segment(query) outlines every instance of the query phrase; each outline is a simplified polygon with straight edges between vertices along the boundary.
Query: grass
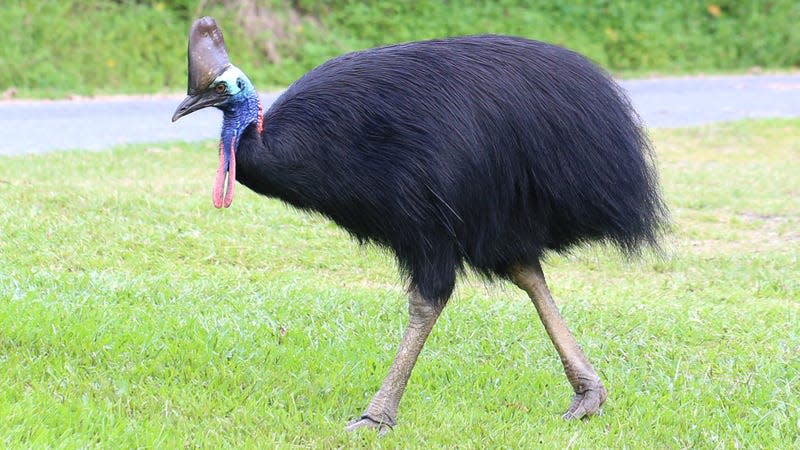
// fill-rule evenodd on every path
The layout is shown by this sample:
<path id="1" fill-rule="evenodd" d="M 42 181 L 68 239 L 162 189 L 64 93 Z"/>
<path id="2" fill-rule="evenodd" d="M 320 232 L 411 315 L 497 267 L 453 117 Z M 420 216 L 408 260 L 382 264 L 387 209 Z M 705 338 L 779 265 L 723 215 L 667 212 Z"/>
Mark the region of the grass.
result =
<path id="1" fill-rule="evenodd" d="M 378 248 L 360 248 L 331 223 L 239 189 L 231 210 L 214 211 L 209 198 L 215 163 L 215 144 L 119 148 L 102 152 L 67 152 L 0 159 L 0 415 L 0 448 L 258 447 L 544 448 L 787 448 L 800 446 L 800 177 L 800 120 L 771 120 L 654 132 L 665 190 L 675 223 L 664 257 L 625 262 L 610 248 L 593 247 L 550 258 L 544 267 L 564 315 L 606 383 L 611 395 L 602 416 L 572 424 L 559 419 L 571 394 L 554 351 L 524 294 L 504 284 L 487 284 L 473 277 L 461 283 L 422 354 L 400 408 L 400 426 L 384 439 L 369 433 L 344 434 L 344 422 L 361 412 L 385 375 L 405 324 L 405 297 L 390 257 Z"/>

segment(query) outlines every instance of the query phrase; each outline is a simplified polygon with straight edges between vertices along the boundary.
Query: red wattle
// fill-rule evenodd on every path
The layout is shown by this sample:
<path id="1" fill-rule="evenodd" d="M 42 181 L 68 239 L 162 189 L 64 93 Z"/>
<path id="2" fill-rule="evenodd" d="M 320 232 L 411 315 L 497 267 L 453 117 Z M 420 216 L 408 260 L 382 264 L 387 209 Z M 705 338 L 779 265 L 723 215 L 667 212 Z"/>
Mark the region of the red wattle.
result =
<path id="1" fill-rule="evenodd" d="M 235 148 L 236 138 L 234 137 L 231 142 L 229 167 L 227 188 L 224 201 L 224 207 L 227 208 L 231 205 L 233 198 L 236 174 L 236 165 Z"/>
<path id="2" fill-rule="evenodd" d="M 262 134 L 263 130 L 263 110 L 262 105 L 260 100 L 259 98 L 258 105 L 258 118 L 257 129 L 259 136 Z"/>
<path id="3" fill-rule="evenodd" d="M 216 208 L 221 208 L 223 204 L 223 193 L 225 177 L 225 170 L 224 145 L 223 141 L 221 139 L 219 147 L 219 160 L 220 160 L 216 175 L 212 196 L 213 203 Z"/>

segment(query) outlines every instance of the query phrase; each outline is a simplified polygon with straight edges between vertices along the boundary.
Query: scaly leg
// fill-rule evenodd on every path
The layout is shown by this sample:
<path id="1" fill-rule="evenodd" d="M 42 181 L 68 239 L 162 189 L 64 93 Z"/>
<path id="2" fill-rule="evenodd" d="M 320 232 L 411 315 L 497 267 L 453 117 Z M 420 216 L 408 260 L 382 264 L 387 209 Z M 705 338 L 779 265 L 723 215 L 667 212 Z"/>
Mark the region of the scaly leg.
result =
<path id="1" fill-rule="evenodd" d="M 607 392 L 596 373 L 563 320 L 547 286 L 540 264 L 538 263 L 528 266 L 517 266 L 510 273 L 512 281 L 519 287 L 527 292 L 535 306 L 542 322 L 562 361 L 567 377 L 575 392 L 572 402 L 564 416 L 565 419 L 577 419 L 597 413 L 600 407 L 607 398 Z"/>
<path id="2" fill-rule="evenodd" d="M 418 356 L 442 309 L 425 300 L 415 289 L 410 295 L 409 304 L 409 322 L 395 359 L 381 387 L 372 400 L 360 419 L 353 421 L 346 427 L 346 431 L 353 431 L 362 427 L 368 427 L 377 428 L 382 435 L 388 432 L 396 423 L 398 406 Z"/>

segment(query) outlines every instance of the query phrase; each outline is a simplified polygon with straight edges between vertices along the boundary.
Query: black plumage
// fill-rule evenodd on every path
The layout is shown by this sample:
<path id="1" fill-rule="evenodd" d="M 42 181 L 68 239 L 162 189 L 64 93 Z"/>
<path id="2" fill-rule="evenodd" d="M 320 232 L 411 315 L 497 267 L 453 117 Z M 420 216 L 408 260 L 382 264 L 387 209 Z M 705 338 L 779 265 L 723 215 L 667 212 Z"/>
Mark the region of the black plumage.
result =
<path id="1" fill-rule="evenodd" d="M 655 244 L 666 212 L 659 196 L 648 140 L 625 96 L 609 76 L 582 56 L 563 48 L 525 39 L 497 36 L 476 36 L 398 45 L 349 54 L 326 62 L 296 81 L 266 112 L 261 136 L 252 125 L 243 136 L 237 152 L 239 181 L 259 193 L 280 198 L 300 208 L 322 212 L 362 241 L 371 241 L 392 248 L 402 269 L 425 298 L 443 302 L 451 295 L 457 273 L 467 265 L 486 275 L 506 277 L 513 264 L 537 262 L 546 250 L 563 251 L 576 244 L 598 240 L 611 242 L 632 253 L 644 243 Z"/>

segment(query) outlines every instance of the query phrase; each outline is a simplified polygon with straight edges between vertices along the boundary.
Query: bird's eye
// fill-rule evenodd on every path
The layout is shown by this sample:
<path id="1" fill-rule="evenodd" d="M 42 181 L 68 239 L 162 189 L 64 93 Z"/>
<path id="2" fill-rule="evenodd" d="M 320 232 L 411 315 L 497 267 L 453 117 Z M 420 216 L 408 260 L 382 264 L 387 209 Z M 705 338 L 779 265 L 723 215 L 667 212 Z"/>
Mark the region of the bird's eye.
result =
<path id="1" fill-rule="evenodd" d="M 224 83 L 220 83 L 216 85 L 215 89 L 218 94 L 222 94 L 226 92 L 226 86 Z"/>

